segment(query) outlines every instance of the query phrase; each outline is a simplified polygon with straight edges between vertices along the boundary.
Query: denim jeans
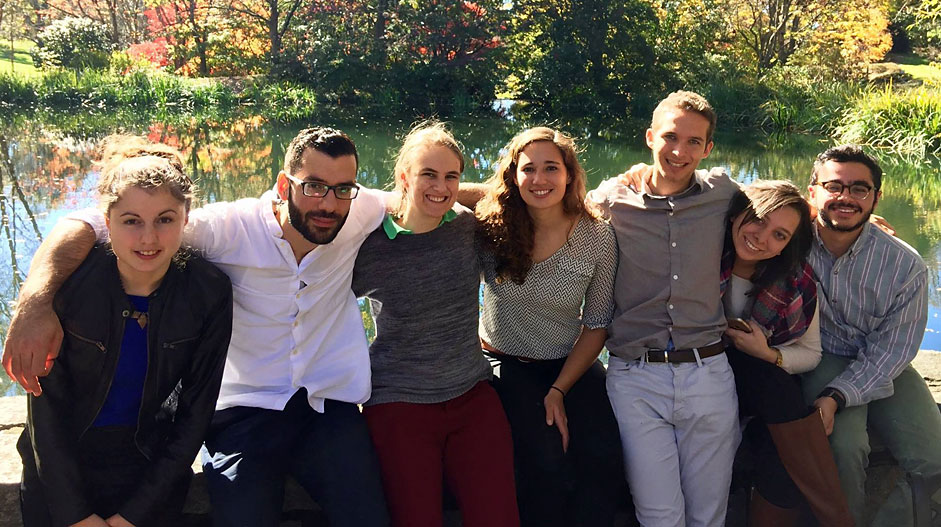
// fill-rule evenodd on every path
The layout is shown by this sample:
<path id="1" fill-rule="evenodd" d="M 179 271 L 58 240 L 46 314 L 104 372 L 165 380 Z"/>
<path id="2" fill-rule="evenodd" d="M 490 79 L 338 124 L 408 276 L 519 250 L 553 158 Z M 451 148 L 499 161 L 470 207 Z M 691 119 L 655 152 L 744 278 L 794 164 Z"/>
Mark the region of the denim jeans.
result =
<path id="1" fill-rule="evenodd" d="M 300 390 L 281 411 L 248 407 L 233 407 L 216 412 L 201 454 L 209 491 L 214 526 L 277 527 L 280 521 L 286 475 L 291 474 L 322 508 L 332 527 L 386 527 L 389 523 L 376 455 L 364 420 L 355 404 L 326 400 L 324 413 L 315 412 L 308 404 L 305 390 Z"/>

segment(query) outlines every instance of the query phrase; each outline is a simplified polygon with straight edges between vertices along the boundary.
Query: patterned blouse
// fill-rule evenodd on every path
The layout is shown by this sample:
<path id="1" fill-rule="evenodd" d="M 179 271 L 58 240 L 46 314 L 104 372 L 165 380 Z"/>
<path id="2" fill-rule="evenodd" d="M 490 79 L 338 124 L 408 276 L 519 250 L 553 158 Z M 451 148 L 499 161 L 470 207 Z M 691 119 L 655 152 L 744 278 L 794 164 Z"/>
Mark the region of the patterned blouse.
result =
<path id="1" fill-rule="evenodd" d="M 481 256 L 484 275 L 483 306 L 479 332 L 481 338 L 505 354 L 540 360 L 560 359 L 568 355 L 580 334 L 582 325 L 592 329 L 608 327 L 614 312 L 613 290 L 618 260 L 618 246 L 613 229 L 606 223 L 583 216 L 565 244 L 548 258 L 532 266 L 522 286 L 508 279 L 498 284 L 496 280 L 495 260 L 492 254 L 486 253 Z"/>

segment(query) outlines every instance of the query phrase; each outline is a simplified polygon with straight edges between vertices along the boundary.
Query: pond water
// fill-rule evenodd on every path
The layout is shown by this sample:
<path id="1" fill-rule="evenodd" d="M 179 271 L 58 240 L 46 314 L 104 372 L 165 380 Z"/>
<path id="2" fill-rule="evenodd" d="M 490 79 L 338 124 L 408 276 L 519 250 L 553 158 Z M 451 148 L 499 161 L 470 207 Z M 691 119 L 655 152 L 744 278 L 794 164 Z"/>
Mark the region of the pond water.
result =
<path id="1" fill-rule="evenodd" d="M 6 333 L 14 301 L 33 254 L 41 240 L 59 218 L 73 210 L 95 204 L 94 186 L 98 175 L 90 157 L 98 140 L 114 129 L 140 134 L 182 149 L 205 201 L 231 200 L 259 194 L 271 187 L 283 162 L 284 148 L 301 126 L 274 125 L 260 116 L 221 121 L 195 120 L 168 122 L 98 122 L 70 114 L 40 119 L 13 118 L 0 126 L 0 262 L 0 322 L 0 344 Z M 941 351 L 941 162 L 910 162 L 903 159 L 882 158 L 886 174 L 883 185 L 884 196 L 876 210 L 896 227 L 898 235 L 918 250 L 931 270 L 929 325 L 921 348 Z M 805 188 L 815 155 L 830 145 L 827 139 L 809 136 L 767 136 L 755 134 L 725 134 L 717 136 L 715 150 L 702 166 L 724 166 L 742 183 L 758 179 L 788 179 Z M 397 141 L 407 130 L 409 123 L 324 122 L 319 123 L 338 127 L 350 134 L 360 151 L 360 183 L 381 188 L 389 182 Z M 465 181 L 481 181 L 490 175 L 501 148 L 523 126 L 510 120 L 483 120 L 454 124 L 455 133 L 465 145 L 466 162 Z M 588 173 L 590 187 L 636 163 L 649 161 L 650 156 L 642 141 L 643 129 L 620 134 L 637 139 L 608 141 L 590 137 L 586 131 L 568 127 L 570 133 L 582 138 L 582 161 Z M 0 374 L 0 395 L 23 393 L 4 374 Z"/>

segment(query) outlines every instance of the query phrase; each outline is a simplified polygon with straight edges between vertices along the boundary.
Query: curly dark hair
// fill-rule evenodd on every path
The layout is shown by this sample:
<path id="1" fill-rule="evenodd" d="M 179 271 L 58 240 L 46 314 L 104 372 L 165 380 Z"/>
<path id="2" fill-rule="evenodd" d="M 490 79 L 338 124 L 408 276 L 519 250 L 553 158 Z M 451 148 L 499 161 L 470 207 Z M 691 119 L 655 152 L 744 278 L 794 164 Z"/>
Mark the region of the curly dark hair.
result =
<path id="1" fill-rule="evenodd" d="M 523 149 L 534 142 L 545 141 L 553 143 L 559 150 L 571 182 L 567 184 L 562 203 L 564 214 L 573 218 L 586 215 L 595 220 L 600 221 L 596 211 L 585 207 L 586 185 L 585 172 L 578 161 L 575 143 L 571 137 L 548 127 L 534 127 L 517 134 L 507 145 L 497 165 L 495 173 L 487 182 L 488 188 L 487 194 L 477 205 L 475 211 L 479 221 L 477 231 L 481 246 L 495 256 L 498 281 L 509 279 L 521 285 L 533 264 L 532 257 L 534 246 L 534 224 L 516 182 L 517 162 Z"/>

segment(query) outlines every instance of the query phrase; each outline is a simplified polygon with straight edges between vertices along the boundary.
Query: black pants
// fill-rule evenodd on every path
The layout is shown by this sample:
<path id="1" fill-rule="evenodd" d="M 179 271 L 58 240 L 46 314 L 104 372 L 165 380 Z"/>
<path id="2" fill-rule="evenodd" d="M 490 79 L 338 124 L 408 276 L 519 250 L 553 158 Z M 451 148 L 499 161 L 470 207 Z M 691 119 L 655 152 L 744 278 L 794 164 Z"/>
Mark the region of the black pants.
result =
<path id="1" fill-rule="evenodd" d="M 596 361 L 564 398 L 570 438 L 568 452 L 563 454 L 561 436 L 557 427 L 546 425 L 546 416 L 543 400 L 562 368 L 565 359 L 525 363 L 503 356 L 489 355 L 495 370 L 494 386 L 501 399 L 511 427 L 517 476 L 517 489 L 522 527 L 580 526 L 603 527 L 612 526 L 619 503 L 629 501 L 624 475 L 619 432 L 606 392 L 604 367 Z"/>
<path id="2" fill-rule="evenodd" d="M 83 490 L 95 514 L 105 519 L 119 512 L 120 508 L 136 490 L 150 463 L 134 444 L 134 427 L 103 427 L 89 429 L 79 443 L 77 451 L 83 482 Z M 45 496 L 28 442 L 28 437 L 25 432 L 18 445 L 23 461 L 23 476 L 20 489 L 20 501 L 24 527 L 53 527 L 46 500 L 54 500 L 56 496 Z M 192 474 L 174 486 L 173 492 L 159 510 L 159 516 L 145 519 L 138 527 L 150 526 L 155 527 L 180 525 L 182 508 L 185 500 Z"/>
<path id="3" fill-rule="evenodd" d="M 275 410 L 241 406 L 231 407 L 215 412 L 201 456 L 212 508 L 213 525 L 217 527 L 267 527 L 280 525 L 286 475 L 290 474 L 322 508 L 331 527 L 365 527 L 388 526 L 389 520 L 377 456 L 364 418 L 354 403 L 325 400 L 323 413 L 315 411 L 309 404 L 306 389 L 299 389 L 282 410 Z"/>
<path id="4" fill-rule="evenodd" d="M 759 493 L 771 503 L 783 508 L 796 508 L 804 498 L 791 479 L 781 461 L 766 425 L 785 423 L 801 419 L 809 415 L 811 411 L 805 403 L 798 376 L 793 376 L 774 364 L 753 357 L 733 348 L 729 348 L 727 354 L 734 373 L 741 417 L 753 417 L 743 437 L 743 443 L 754 450 L 756 457 L 755 485 Z"/>

